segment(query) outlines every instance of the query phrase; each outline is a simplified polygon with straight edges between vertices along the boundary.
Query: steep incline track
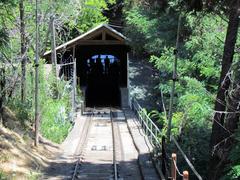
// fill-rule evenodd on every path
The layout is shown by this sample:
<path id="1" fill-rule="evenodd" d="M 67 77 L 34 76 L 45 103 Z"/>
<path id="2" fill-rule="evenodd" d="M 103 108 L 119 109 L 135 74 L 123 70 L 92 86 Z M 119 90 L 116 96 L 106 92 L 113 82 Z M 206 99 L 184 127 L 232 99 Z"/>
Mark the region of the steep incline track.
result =
<path id="1" fill-rule="evenodd" d="M 129 133 L 127 127 L 124 115 L 121 110 L 105 108 L 94 110 L 94 111 L 89 119 L 85 129 L 85 132 L 82 139 L 85 139 L 80 142 L 77 154 L 78 160 L 75 167 L 72 179 L 94 180 L 119 179 L 141 179 L 141 178 L 137 162 L 137 152 L 134 146 Z M 125 138 L 123 143 L 122 138 Z"/>

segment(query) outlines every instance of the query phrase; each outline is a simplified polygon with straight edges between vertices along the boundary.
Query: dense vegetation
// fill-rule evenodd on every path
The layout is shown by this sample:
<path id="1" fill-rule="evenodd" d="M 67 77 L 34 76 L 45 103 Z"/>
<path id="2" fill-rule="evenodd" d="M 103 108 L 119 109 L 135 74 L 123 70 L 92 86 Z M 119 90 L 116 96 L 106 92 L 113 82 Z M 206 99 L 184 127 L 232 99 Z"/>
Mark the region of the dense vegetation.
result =
<path id="1" fill-rule="evenodd" d="M 172 83 L 171 79 L 172 75 L 176 44 L 177 30 L 180 14 L 181 16 L 180 33 L 178 53 L 178 65 L 177 70 L 178 74 L 174 102 L 173 125 L 172 132 L 177 138 L 186 152 L 188 152 L 188 157 L 193 160 L 195 166 L 203 177 L 208 177 L 208 179 L 217 179 L 225 173 L 224 179 L 231 179 L 239 177 L 239 163 L 238 158 L 236 158 L 239 145 L 230 152 L 230 158 L 234 167 L 227 159 L 218 158 L 224 161 L 223 163 L 215 159 L 219 164 L 208 171 L 206 169 L 211 161 L 209 157 L 214 156 L 224 149 L 222 144 L 216 144 L 229 138 L 228 134 L 212 145 L 210 143 L 211 133 L 213 138 L 214 129 L 212 132 L 213 120 L 217 110 L 214 106 L 216 95 L 219 90 L 219 81 L 223 59 L 226 34 L 227 34 L 229 11 L 229 7 L 222 2 L 215 2 L 217 6 L 214 7 L 204 2 L 205 6 L 200 6 L 202 1 L 190 1 L 191 3 L 180 1 L 157 1 L 143 0 L 141 1 L 129 1 L 129 3 L 125 8 L 126 25 L 125 32 L 132 41 L 131 42 L 135 56 L 142 57 L 153 64 L 153 67 L 159 71 L 159 85 L 155 90 L 163 92 L 165 105 L 168 109 Z M 234 55 L 231 67 L 228 73 L 231 75 L 231 86 L 229 92 L 235 91 L 239 77 L 235 75 L 239 70 L 239 56 L 237 49 L 234 49 L 237 51 Z M 153 118 L 157 117 L 158 124 L 166 131 L 167 127 L 167 117 L 165 117 L 165 112 L 156 112 L 154 109 L 150 114 Z M 229 129 L 225 126 L 227 120 L 222 123 L 222 131 L 228 131 L 235 132 L 235 129 Z M 239 144 L 238 139 L 238 131 L 237 129 L 233 144 Z M 230 99 L 235 98 L 235 101 L 239 102 L 237 97 L 232 97 L 229 93 Z M 229 100 L 226 100 L 227 106 L 226 110 L 229 110 Z M 235 46 L 238 47 L 240 42 L 239 38 Z M 228 143 L 228 152 L 232 144 Z M 236 108 L 230 112 L 237 112 Z M 236 5 L 236 1 L 231 2 Z M 237 123 L 240 117 L 237 117 Z M 210 145 L 213 149 L 209 149 Z"/>
<path id="2" fill-rule="evenodd" d="M 140 58 L 152 63 L 154 69 L 159 72 L 159 84 L 155 91 L 163 91 L 165 107 L 169 107 L 169 103 L 172 80 L 173 63 L 177 52 L 178 64 L 178 75 L 174 97 L 174 108 L 172 133 L 177 139 L 202 176 L 208 179 L 238 179 L 240 175 L 240 130 L 237 126 L 239 122 L 240 83 L 239 74 L 239 57 L 240 37 L 238 33 L 240 0 L 225 1 L 195 0 L 186 1 L 182 0 L 117 0 L 70 0 L 52 1 L 42 0 L 40 6 L 40 10 L 38 19 L 40 34 L 39 44 L 41 57 L 46 50 L 51 49 L 51 19 L 54 19 L 56 30 L 56 38 L 57 44 L 72 38 L 103 22 L 107 22 L 109 17 L 104 16 L 104 12 L 115 3 L 120 4 L 124 2 L 123 17 L 125 24 L 123 31 L 131 41 L 133 58 Z M 35 29 L 35 5 L 32 1 L 22 0 L 0 0 L 0 83 L 1 87 L 0 108 L 2 114 L 2 105 L 10 107 L 16 114 L 21 123 L 27 128 L 34 124 L 34 89 Z M 42 59 L 40 65 L 39 96 L 40 102 L 41 132 L 44 136 L 58 143 L 63 141 L 71 127 L 70 83 L 58 80 L 58 96 L 55 95 L 56 87 L 55 88 L 56 78 L 53 73 L 47 74 L 44 67 L 45 63 Z M 164 112 L 154 111 L 150 112 L 164 132 L 167 130 L 167 118 Z M 179 46 L 176 53 L 176 42 L 178 25 L 180 26 L 179 37 Z"/>
<path id="3" fill-rule="evenodd" d="M 34 123 L 34 116 L 35 74 L 35 33 L 35 2 L 23 0 L 18 1 L 12 0 L 7 1 L 0 1 L 0 10 L 1 14 L 0 23 L 0 52 L 1 92 L 1 110 L 3 105 L 9 107 L 15 112 L 18 119 L 26 129 L 30 128 Z M 51 48 L 51 36 L 50 21 L 53 17 L 56 31 L 56 40 L 57 44 L 72 38 L 103 22 L 107 22 L 107 18 L 102 14 L 102 10 L 106 10 L 110 4 L 114 3 L 114 0 L 106 2 L 103 0 L 99 1 L 91 0 L 79 1 L 75 0 L 67 1 L 46 1 L 39 3 L 38 23 L 39 31 L 39 49 L 41 57 L 45 51 Z M 55 142 L 59 143 L 63 141 L 67 135 L 71 127 L 72 114 L 71 99 L 71 84 L 60 79 L 57 80 L 58 85 L 56 90 L 56 79 L 54 72 L 49 73 L 46 69 L 44 60 L 41 59 L 39 69 L 40 73 L 39 82 L 39 87 L 40 121 L 41 119 L 40 128 L 41 134 L 45 137 Z M 7 123 L 3 118 L 3 124 Z M 56 98 L 56 91 L 59 93 Z"/>

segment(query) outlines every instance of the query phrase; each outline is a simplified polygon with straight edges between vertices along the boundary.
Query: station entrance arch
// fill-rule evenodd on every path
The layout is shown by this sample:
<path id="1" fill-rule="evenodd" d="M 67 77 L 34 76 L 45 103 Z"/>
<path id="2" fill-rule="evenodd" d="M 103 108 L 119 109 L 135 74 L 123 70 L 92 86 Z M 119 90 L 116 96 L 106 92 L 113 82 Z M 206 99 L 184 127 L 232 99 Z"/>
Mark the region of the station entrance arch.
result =
<path id="1" fill-rule="evenodd" d="M 86 107 L 87 106 L 116 106 L 123 107 L 128 105 L 128 53 L 130 49 L 128 43 L 127 38 L 119 32 L 106 24 L 102 24 L 91 30 L 61 45 L 56 48 L 58 64 L 67 63 L 69 58 L 70 57 L 76 61 L 76 73 L 78 85 L 79 85 L 83 94 Z M 47 51 L 44 56 L 48 63 L 51 63 L 51 57 L 52 51 Z M 109 58 L 109 64 L 107 63 Z"/>

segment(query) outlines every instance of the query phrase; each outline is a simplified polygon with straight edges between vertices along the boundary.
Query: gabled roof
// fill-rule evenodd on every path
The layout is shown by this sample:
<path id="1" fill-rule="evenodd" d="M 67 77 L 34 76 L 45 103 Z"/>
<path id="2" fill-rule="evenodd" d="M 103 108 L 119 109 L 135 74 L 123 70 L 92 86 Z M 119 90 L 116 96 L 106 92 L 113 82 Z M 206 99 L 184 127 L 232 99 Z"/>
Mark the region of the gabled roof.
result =
<path id="1" fill-rule="evenodd" d="M 93 41 L 95 40 L 90 38 L 92 38 L 100 33 L 104 31 L 106 31 L 106 33 L 110 33 L 110 35 L 114 37 L 116 40 L 117 41 L 122 42 L 123 45 L 127 39 L 123 34 L 117 31 L 108 25 L 106 24 L 102 24 L 98 26 L 79 36 L 61 45 L 56 48 L 56 51 L 66 48 L 71 47 L 78 44 L 81 44 L 81 42 L 88 41 Z M 44 56 L 45 56 L 49 55 L 51 52 L 51 50 L 46 52 L 45 51 Z M 99 39 L 98 42 L 100 41 Z"/>

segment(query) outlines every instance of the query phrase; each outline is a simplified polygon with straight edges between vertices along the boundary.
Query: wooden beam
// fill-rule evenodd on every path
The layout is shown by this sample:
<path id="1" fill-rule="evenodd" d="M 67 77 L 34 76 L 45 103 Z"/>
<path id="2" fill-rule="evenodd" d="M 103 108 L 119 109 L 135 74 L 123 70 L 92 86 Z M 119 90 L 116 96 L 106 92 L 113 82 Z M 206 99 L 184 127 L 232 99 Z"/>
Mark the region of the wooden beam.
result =
<path id="1" fill-rule="evenodd" d="M 87 35 L 80 40 L 88 40 L 93 39 L 93 37 L 100 35 L 102 33 L 102 29 L 99 29 Z"/>
<path id="2" fill-rule="evenodd" d="M 106 33 L 105 29 L 102 33 L 102 40 L 105 41 L 106 39 Z"/>
<path id="3" fill-rule="evenodd" d="M 104 40 L 106 41 L 100 40 L 81 40 L 66 46 L 61 46 L 57 48 L 56 49 L 57 52 L 61 51 L 63 49 L 68 50 L 74 47 L 74 46 L 89 45 L 125 45 L 127 46 L 126 42 L 122 42 L 117 40 Z M 47 57 L 50 53 L 51 55 L 51 51 L 49 51 L 43 55 L 45 56 L 43 57 Z"/>
<path id="4" fill-rule="evenodd" d="M 112 36 L 117 39 L 117 40 L 121 42 L 125 42 L 125 39 L 124 39 L 111 31 L 108 29 L 106 29 L 106 33 Z"/>

